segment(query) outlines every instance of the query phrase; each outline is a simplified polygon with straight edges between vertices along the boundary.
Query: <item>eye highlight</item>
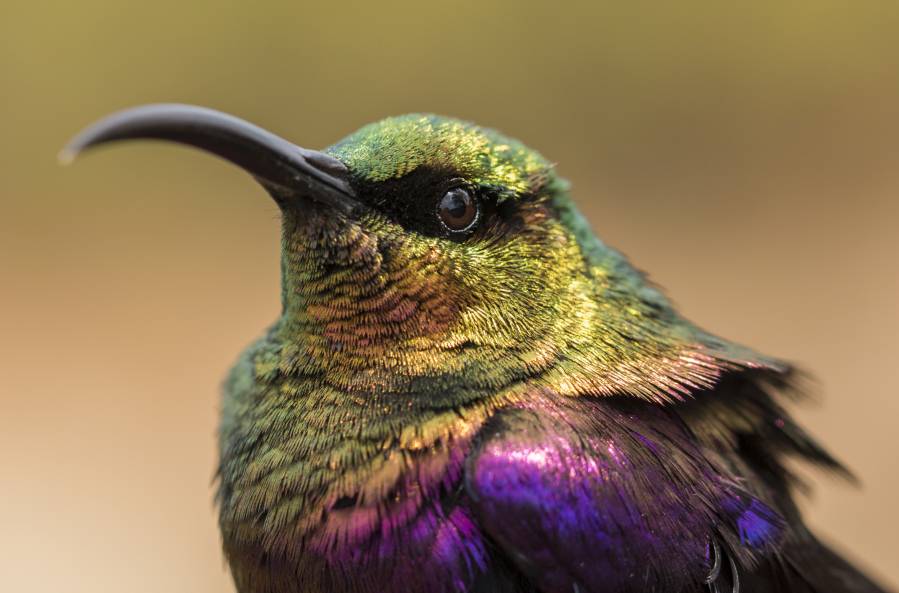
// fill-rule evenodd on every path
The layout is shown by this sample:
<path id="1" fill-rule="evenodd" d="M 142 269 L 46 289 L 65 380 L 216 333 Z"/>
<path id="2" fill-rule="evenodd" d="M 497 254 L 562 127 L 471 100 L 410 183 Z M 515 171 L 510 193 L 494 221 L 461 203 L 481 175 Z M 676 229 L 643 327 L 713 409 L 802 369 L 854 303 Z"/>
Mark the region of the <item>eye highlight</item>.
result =
<path id="1" fill-rule="evenodd" d="M 476 198 L 465 187 L 456 187 L 447 191 L 438 202 L 437 213 L 441 223 L 446 229 L 452 232 L 459 232 L 466 231 L 473 227 L 479 218 L 480 206 Z"/>

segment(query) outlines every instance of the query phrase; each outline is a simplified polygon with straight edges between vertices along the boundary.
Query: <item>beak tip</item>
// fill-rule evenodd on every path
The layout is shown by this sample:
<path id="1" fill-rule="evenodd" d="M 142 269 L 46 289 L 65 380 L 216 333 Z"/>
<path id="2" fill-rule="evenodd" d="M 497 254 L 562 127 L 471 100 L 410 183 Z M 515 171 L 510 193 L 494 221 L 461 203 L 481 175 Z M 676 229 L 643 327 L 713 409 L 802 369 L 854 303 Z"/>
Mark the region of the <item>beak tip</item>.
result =
<path id="1" fill-rule="evenodd" d="M 72 164 L 78 156 L 79 151 L 71 146 L 67 146 L 60 151 L 57 155 L 57 161 L 59 165 L 64 166 L 68 166 Z"/>
<path id="2" fill-rule="evenodd" d="M 77 159 L 86 147 L 84 142 L 80 141 L 80 136 L 77 136 L 65 145 L 57 154 L 57 161 L 60 166 L 69 166 Z"/>

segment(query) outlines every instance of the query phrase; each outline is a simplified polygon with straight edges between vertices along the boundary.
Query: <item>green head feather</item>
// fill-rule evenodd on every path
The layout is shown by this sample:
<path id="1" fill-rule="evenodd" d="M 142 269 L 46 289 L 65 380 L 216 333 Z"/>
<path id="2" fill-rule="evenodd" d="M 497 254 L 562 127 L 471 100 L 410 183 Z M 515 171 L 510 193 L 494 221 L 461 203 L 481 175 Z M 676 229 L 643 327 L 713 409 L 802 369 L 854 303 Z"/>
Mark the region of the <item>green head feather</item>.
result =
<path id="1" fill-rule="evenodd" d="M 403 177 L 421 166 L 437 170 L 453 171 L 477 184 L 520 195 L 529 191 L 539 179 L 549 171 L 550 165 L 540 154 L 493 130 L 479 127 L 463 121 L 432 115 L 411 114 L 386 119 L 368 125 L 331 147 L 328 152 L 342 160 L 357 176 L 369 182 L 382 182 Z"/>

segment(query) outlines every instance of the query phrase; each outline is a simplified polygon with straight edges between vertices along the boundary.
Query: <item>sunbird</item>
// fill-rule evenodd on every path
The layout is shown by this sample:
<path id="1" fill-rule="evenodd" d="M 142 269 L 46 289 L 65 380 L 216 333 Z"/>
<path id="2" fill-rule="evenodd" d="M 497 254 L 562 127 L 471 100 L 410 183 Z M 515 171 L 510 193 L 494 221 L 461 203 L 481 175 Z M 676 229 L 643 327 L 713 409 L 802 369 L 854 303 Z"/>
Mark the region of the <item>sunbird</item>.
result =
<path id="1" fill-rule="evenodd" d="M 217 499 L 224 552 L 239 593 L 728 593 L 747 592 L 868 593 L 885 591 L 810 533 L 793 499 L 799 482 L 786 463 L 791 457 L 844 474 L 847 470 L 792 419 L 783 406 L 797 390 L 798 373 L 792 366 L 706 332 L 678 314 L 664 294 L 621 254 L 598 239 L 573 203 L 569 185 L 539 153 L 493 130 L 451 118 L 418 114 L 391 117 L 366 126 L 322 152 L 302 148 L 252 124 L 214 110 L 179 104 L 157 104 L 120 111 L 86 129 L 61 153 L 65 161 L 92 147 L 133 139 L 168 140 L 202 149 L 241 167 L 261 183 L 281 212 L 281 314 L 265 334 L 242 354 L 225 382 L 221 410 Z"/>

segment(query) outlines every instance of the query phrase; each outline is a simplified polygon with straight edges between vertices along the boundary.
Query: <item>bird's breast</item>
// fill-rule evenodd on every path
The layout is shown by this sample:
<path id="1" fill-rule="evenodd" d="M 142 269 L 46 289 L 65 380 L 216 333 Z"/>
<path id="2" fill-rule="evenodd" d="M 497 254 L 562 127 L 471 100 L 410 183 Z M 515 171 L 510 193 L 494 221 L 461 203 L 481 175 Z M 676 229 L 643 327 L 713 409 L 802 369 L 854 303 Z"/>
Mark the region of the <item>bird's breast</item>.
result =
<path id="1" fill-rule="evenodd" d="M 373 406 L 364 397 L 338 393 L 321 381 L 294 378 L 264 385 L 257 380 L 245 380 L 242 389 L 228 389 L 221 429 L 220 520 L 225 550 L 241 593 L 261 591 L 391 591 L 383 585 L 397 580 L 398 590 L 415 591 L 409 584 L 429 573 L 421 591 L 440 591 L 432 579 L 439 577 L 450 583 L 473 576 L 472 568 L 487 561 L 483 540 L 466 506 L 461 487 L 463 463 L 474 435 L 491 412 L 483 404 L 460 410 L 420 410 L 410 415 L 397 414 L 390 405 Z M 257 374 L 257 364 L 244 362 L 244 373 Z M 377 589 L 366 589 L 366 582 L 381 583 Z M 421 572 L 419 567 L 431 564 L 430 573 Z"/>

